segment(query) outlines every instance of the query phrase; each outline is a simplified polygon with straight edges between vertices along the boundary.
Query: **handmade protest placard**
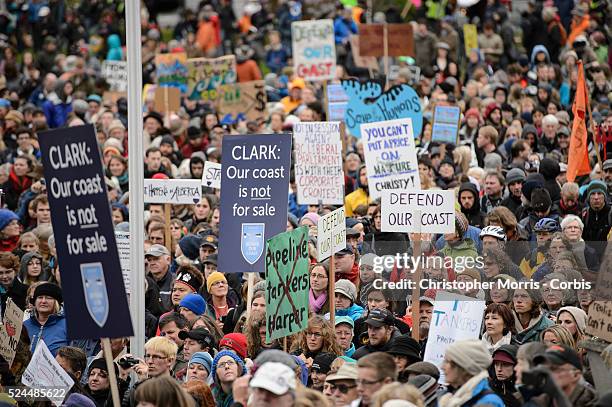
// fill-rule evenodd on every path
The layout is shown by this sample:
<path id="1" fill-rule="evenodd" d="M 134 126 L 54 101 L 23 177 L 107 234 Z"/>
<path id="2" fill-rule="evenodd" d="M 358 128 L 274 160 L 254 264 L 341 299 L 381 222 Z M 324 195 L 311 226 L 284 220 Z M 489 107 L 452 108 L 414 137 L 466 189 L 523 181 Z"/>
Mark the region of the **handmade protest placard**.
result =
<path id="1" fill-rule="evenodd" d="M 456 144 L 458 135 L 461 116 L 461 109 L 457 106 L 447 106 L 437 105 L 434 109 L 434 116 L 432 130 L 432 141 L 436 141 L 441 143 Z"/>
<path id="2" fill-rule="evenodd" d="M 332 212 L 320 217 L 317 224 L 317 259 L 319 262 L 323 261 L 346 247 L 346 222 L 345 208 L 342 207 Z"/>
<path id="3" fill-rule="evenodd" d="M 415 56 L 414 49 L 414 41 L 412 27 L 408 22 L 404 24 L 386 24 L 387 28 L 387 56 Z M 384 24 L 361 24 L 359 27 L 359 52 L 362 57 L 380 57 L 385 56 L 384 43 Z"/>
<path id="4" fill-rule="evenodd" d="M 297 189 L 297 199 L 299 204 L 304 205 L 321 203 L 325 204 L 340 205 L 344 203 L 344 179 L 342 155 L 342 143 L 340 137 L 340 122 L 302 122 L 294 124 L 293 128 L 295 147 L 295 178 Z"/>
<path id="5" fill-rule="evenodd" d="M 102 63 L 101 72 L 102 76 L 110 86 L 109 91 L 114 92 L 127 92 L 128 77 L 127 70 L 127 61 L 114 61 L 106 60 Z"/>
<path id="6" fill-rule="evenodd" d="M 347 95 L 349 100 L 344 119 L 347 128 L 350 134 L 357 138 L 361 136 L 360 126 L 364 123 L 378 122 L 403 118 L 412 118 L 412 125 L 415 138 L 419 136 L 422 130 L 423 114 L 419 97 L 413 88 L 404 84 L 394 86 L 383 92 L 383 87 L 380 83 L 373 81 L 360 82 L 354 79 L 342 80 L 342 85 Z"/>
<path id="7" fill-rule="evenodd" d="M 130 294 L 130 286 L 131 282 L 130 273 L 130 232 L 115 231 L 116 242 L 117 246 L 123 279 L 127 295 Z"/>
<path id="8" fill-rule="evenodd" d="M 371 199 L 380 199 L 382 190 L 413 189 L 420 189 L 420 179 L 418 171 L 418 164 L 411 119 L 401 119 L 388 121 L 362 124 L 361 129 L 361 137 L 364 148 L 364 154 L 367 168 L 368 186 Z"/>
<path id="9" fill-rule="evenodd" d="M 195 179 L 144 179 L 144 203 L 184 204 L 194 204 L 200 201 L 202 196 L 201 185 L 201 180 Z"/>
<path id="10" fill-rule="evenodd" d="M 216 105 L 230 85 L 237 82 L 236 59 L 234 55 L 229 55 L 217 58 L 192 58 L 187 61 L 188 73 L 188 94 L 190 100 L 199 100 L 212 103 Z"/>
<path id="11" fill-rule="evenodd" d="M 133 331 L 117 247 L 105 180 L 95 129 L 92 125 L 56 129 L 38 133 L 45 178 L 46 182 L 61 278 L 68 335 L 69 339 L 95 339 L 113 337 L 133 336 Z"/>
<path id="12" fill-rule="evenodd" d="M 19 308 L 13 301 L 11 297 L 8 297 L 6 303 L 4 313 L 4 318 L 0 327 L 0 356 L 4 358 L 10 368 L 12 364 L 15 356 L 21 333 L 24 311 Z"/>
<path id="13" fill-rule="evenodd" d="M 593 295 L 593 299 L 597 301 L 612 301 L 612 245 L 608 244 L 605 248 L 597 277 L 595 288 Z"/>
<path id="14" fill-rule="evenodd" d="M 282 338 L 306 329 L 308 324 L 310 283 L 309 276 L 308 227 L 303 226 L 292 231 L 281 233 L 268 240 L 265 258 L 266 294 L 266 340 L 269 344 L 275 339 Z"/>
<path id="15" fill-rule="evenodd" d="M 453 191 L 439 190 L 382 190 L 381 195 L 381 227 L 383 232 L 418 233 L 455 233 L 455 196 Z"/>
<path id="16" fill-rule="evenodd" d="M 612 342 L 612 301 L 593 301 L 589 307 L 588 317 L 586 331 L 590 335 L 598 337 L 608 342 Z"/>
<path id="17" fill-rule="evenodd" d="M 334 20 L 328 19 L 323 20 L 295 21 L 291 24 L 294 68 L 297 75 L 305 80 L 312 81 L 321 81 L 334 79 L 335 75 L 336 56 L 333 21 Z"/>
<path id="18" fill-rule="evenodd" d="M 252 121 L 265 119 L 267 98 L 264 81 L 252 81 L 248 82 L 236 83 L 232 85 L 227 85 L 223 91 L 222 95 L 218 101 L 218 111 L 222 122 L 230 121 L 234 122 L 242 120 Z"/>
<path id="19" fill-rule="evenodd" d="M 448 346 L 457 341 L 479 338 L 481 325 L 485 308 L 485 301 L 478 300 L 470 297 L 443 291 L 438 291 L 436 295 L 425 352 L 423 357 L 424 361 L 432 363 L 440 369 L 441 375 L 439 382 L 444 384 L 444 379 L 441 368 L 442 363 Z"/>
<path id="20" fill-rule="evenodd" d="M 34 352 L 27 367 L 22 376 L 21 381 L 24 385 L 34 389 L 46 387 L 51 389 L 52 397 L 47 397 L 54 405 L 60 406 L 74 384 L 74 381 L 55 359 L 42 339 L 39 339 Z"/>
<path id="21" fill-rule="evenodd" d="M 180 108 L 180 91 L 178 88 L 170 87 L 156 87 L 155 90 L 154 103 L 154 107 L 155 111 L 164 113 L 171 112 L 177 112 Z"/>
<path id="22" fill-rule="evenodd" d="M 346 110 L 348 103 L 348 97 L 345 92 L 341 84 L 328 84 L 327 87 L 328 119 L 330 121 L 343 121 Z"/>
<path id="23" fill-rule="evenodd" d="M 360 53 L 360 41 L 359 36 L 355 35 L 350 35 L 349 40 L 351 47 L 351 52 L 356 66 L 360 68 L 370 69 L 374 71 L 379 71 L 379 66 L 376 57 L 366 56 L 362 56 Z"/>
<path id="24" fill-rule="evenodd" d="M 202 186 L 204 186 L 219 189 L 221 185 L 221 164 L 209 161 L 206 161 L 203 169 Z"/>
<path id="25" fill-rule="evenodd" d="M 477 29 L 476 25 L 472 24 L 464 24 L 463 27 L 465 50 L 466 55 L 469 56 L 473 49 L 478 49 L 478 40 Z"/>
<path id="26" fill-rule="evenodd" d="M 155 58 L 157 83 L 160 86 L 175 87 L 179 89 L 182 94 L 187 93 L 188 79 L 187 54 L 183 52 L 173 53 L 157 54 Z"/>
<path id="27" fill-rule="evenodd" d="M 290 134 L 272 134 L 252 135 L 224 135 L 222 143 L 222 163 L 221 179 L 219 251 L 218 270 L 224 272 L 265 272 L 265 244 L 267 239 L 286 230 L 287 220 L 287 203 L 289 186 L 291 149 L 292 141 Z"/>

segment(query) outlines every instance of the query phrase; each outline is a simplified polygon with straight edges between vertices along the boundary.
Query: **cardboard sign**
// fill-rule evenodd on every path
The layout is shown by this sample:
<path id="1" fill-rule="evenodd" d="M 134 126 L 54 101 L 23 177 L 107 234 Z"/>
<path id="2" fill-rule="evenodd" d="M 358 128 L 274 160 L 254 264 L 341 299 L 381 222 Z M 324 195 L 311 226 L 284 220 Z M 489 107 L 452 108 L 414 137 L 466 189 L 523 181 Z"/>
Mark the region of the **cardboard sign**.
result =
<path id="1" fill-rule="evenodd" d="M 436 141 L 441 143 L 456 144 L 458 135 L 461 116 L 461 112 L 459 106 L 448 106 L 436 105 L 434 111 L 434 117 L 432 129 L 432 141 Z"/>
<path id="2" fill-rule="evenodd" d="M 383 232 L 418 233 L 455 233 L 455 198 L 454 191 L 436 190 L 382 190 L 381 195 L 381 227 Z"/>
<path id="3" fill-rule="evenodd" d="M 282 338 L 306 329 L 308 324 L 309 304 L 309 292 L 310 284 L 309 275 L 308 228 L 304 226 L 291 231 L 282 233 L 268 240 L 265 259 L 266 273 L 266 340 L 269 344 L 274 339 Z"/>
<path id="4" fill-rule="evenodd" d="M 317 204 L 321 203 L 325 204 L 342 205 L 344 201 L 344 178 L 342 154 L 342 143 L 340 137 L 340 122 L 303 122 L 294 124 L 293 130 L 295 143 L 295 179 L 297 187 L 297 200 L 300 205 Z"/>
<path id="5" fill-rule="evenodd" d="M 418 169 L 418 164 L 411 119 L 400 119 L 390 121 L 362 124 L 361 129 L 361 137 L 364 147 L 364 153 L 367 169 L 369 191 L 371 199 L 379 199 L 383 190 L 412 189 L 420 189 L 420 179 Z"/>
<path id="6" fill-rule="evenodd" d="M 187 54 L 183 52 L 177 53 L 157 54 L 155 58 L 157 83 L 161 87 L 174 87 L 179 89 L 182 94 L 187 92 L 188 77 L 187 60 Z"/>
<path id="7" fill-rule="evenodd" d="M 424 361 L 432 363 L 439 368 L 441 373 L 439 383 L 445 383 L 441 367 L 447 347 L 457 341 L 472 339 L 478 339 L 483 318 L 484 311 L 486 307 L 485 302 L 461 295 L 442 291 L 438 291 L 436 295 L 426 348 L 424 355 Z"/>
<path id="8" fill-rule="evenodd" d="M 605 248 L 605 250 L 602 256 L 602 260 L 597 275 L 597 280 L 594 286 L 595 289 L 593 295 L 594 300 L 599 301 L 605 300 L 606 301 L 612 301 L 612 245 L 608 244 Z"/>
<path id="9" fill-rule="evenodd" d="M 42 160 L 47 188 L 62 284 L 68 335 L 69 339 L 98 339 L 104 337 L 134 336 L 115 238 L 110 208 L 96 133 L 92 125 L 81 126 L 57 129 L 39 133 Z"/>
<path id="10" fill-rule="evenodd" d="M 363 68 L 368 69 L 375 71 L 379 71 L 379 66 L 376 58 L 368 56 L 362 56 L 360 53 L 360 41 L 359 36 L 355 35 L 351 35 L 349 38 L 351 49 L 352 54 L 355 65 L 359 68 Z"/>
<path id="11" fill-rule="evenodd" d="M 415 56 L 413 32 L 411 24 L 387 24 L 387 36 L 388 50 L 387 55 L 396 57 L 399 56 Z M 359 27 L 359 52 L 362 57 L 380 57 L 385 55 L 384 44 L 384 24 L 361 24 Z"/>
<path id="12" fill-rule="evenodd" d="M 222 164 L 220 210 L 221 214 L 218 269 L 223 272 L 265 272 L 265 244 L 268 239 L 286 230 L 287 220 L 287 203 L 289 186 L 291 150 L 292 140 L 290 134 L 265 134 L 261 135 L 229 135 L 222 138 Z"/>
<path id="13" fill-rule="evenodd" d="M 361 136 L 360 126 L 364 123 L 369 123 L 406 118 L 411 118 L 415 138 L 421 134 L 423 119 L 423 111 L 420 100 L 414 89 L 405 84 L 393 86 L 383 93 L 383 86 L 377 82 L 373 81 L 360 82 L 354 79 L 342 80 L 342 85 L 349 99 L 344 119 L 345 123 L 350 134 L 357 138 Z"/>
<path id="14" fill-rule="evenodd" d="M 346 110 L 348 103 L 348 97 L 345 92 L 341 84 L 329 84 L 327 87 L 328 121 L 343 121 Z"/>
<path id="15" fill-rule="evenodd" d="M 60 406 L 74 384 L 74 381 L 55 359 L 42 339 L 40 339 L 29 363 L 22 376 L 21 380 L 24 385 L 34 389 L 44 387 L 53 388 L 53 398 L 48 399 L 56 406 Z"/>
<path id="16" fill-rule="evenodd" d="M 180 90 L 177 88 L 163 86 L 165 87 L 157 87 L 155 90 L 154 103 L 154 107 L 155 111 L 164 113 L 165 112 L 177 112 L 180 108 Z"/>
<path id="17" fill-rule="evenodd" d="M 336 55 L 335 46 L 333 20 L 329 19 L 324 20 L 294 21 L 291 25 L 294 68 L 297 75 L 305 80 L 312 81 L 321 81 L 330 80 L 335 78 Z"/>
<path id="18" fill-rule="evenodd" d="M 478 38 L 477 29 L 476 25 L 472 24 L 464 24 L 463 27 L 464 40 L 465 48 L 465 52 L 468 57 L 473 49 L 479 49 L 478 42 Z"/>
<path id="19" fill-rule="evenodd" d="M 130 232 L 115 231 L 116 242 L 123 278 L 124 283 L 126 291 L 126 294 L 130 294 L 130 287 L 131 283 L 130 272 Z"/>
<path id="20" fill-rule="evenodd" d="M 104 103 L 108 103 L 115 104 L 119 98 L 127 98 L 127 93 L 126 91 L 122 92 L 112 92 L 108 91 L 103 93 L 102 98 Z"/>
<path id="21" fill-rule="evenodd" d="M 221 185 L 221 164 L 213 162 L 206 161 L 204 167 L 202 179 L 202 186 L 213 188 L 220 189 Z"/>
<path id="22" fill-rule="evenodd" d="M 320 217 L 317 224 L 317 260 L 321 262 L 343 249 L 346 248 L 346 222 L 345 208 L 342 207 L 326 215 Z"/>
<path id="23" fill-rule="evenodd" d="M 608 342 L 612 342 L 612 301 L 594 301 L 589 307 L 588 317 L 586 331 L 587 334 L 598 337 Z"/>
<path id="24" fill-rule="evenodd" d="M 102 64 L 101 71 L 102 76 L 110 86 L 110 91 L 115 92 L 127 92 L 128 79 L 127 66 L 127 61 L 109 61 L 105 60 Z"/>
<path id="25" fill-rule="evenodd" d="M 230 55 L 217 58 L 192 58 L 187 61 L 188 73 L 188 94 L 190 100 L 199 100 L 216 105 L 230 85 L 237 82 L 236 63 L 236 59 L 234 55 Z"/>
<path id="26" fill-rule="evenodd" d="M 9 367 L 12 365 L 15 355 L 21 334 L 24 311 L 17 306 L 10 297 L 8 297 L 6 303 L 4 318 L 0 327 L 0 354 L 6 361 Z"/>
<path id="27" fill-rule="evenodd" d="M 220 115 L 220 121 L 225 122 L 230 121 L 235 122 L 243 120 L 249 121 L 262 120 L 266 118 L 266 111 L 267 95 L 265 89 L 265 81 L 251 81 L 249 82 L 236 83 L 232 85 L 227 85 L 222 92 L 222 96 L 218 101 L 218 111 Z"/>
<path id="28" fill-rule="evenodd" d="M 194 204 L 200 201 L 202 197 L 201 184 L 201 180 L 193 179 L 144 179 L 144 203 L 151 203 L 186 204 Z"/>

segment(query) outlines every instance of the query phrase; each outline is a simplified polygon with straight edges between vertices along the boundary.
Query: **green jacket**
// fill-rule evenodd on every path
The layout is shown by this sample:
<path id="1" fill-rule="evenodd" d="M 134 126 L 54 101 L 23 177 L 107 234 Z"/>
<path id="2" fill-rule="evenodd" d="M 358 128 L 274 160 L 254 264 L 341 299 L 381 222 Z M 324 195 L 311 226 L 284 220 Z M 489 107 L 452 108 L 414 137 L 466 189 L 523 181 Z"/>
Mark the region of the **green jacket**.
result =
<path id="1" fill-rule="evenodd" d="M 513 339 L 518 345 L 523 344 L 529 342 L 539 341 L 540 335 L 542 331 L 551 326 L 554 325 L 554 322 L 547 318 L 543 312 L 538 318 L 533 318 L 530 322 L 527 328 L 523 329 L 521 324 L 515 312 L 513 312 L 515 316 L 515 326 L 518 333 L 515 335 L 513 335 Z"/>

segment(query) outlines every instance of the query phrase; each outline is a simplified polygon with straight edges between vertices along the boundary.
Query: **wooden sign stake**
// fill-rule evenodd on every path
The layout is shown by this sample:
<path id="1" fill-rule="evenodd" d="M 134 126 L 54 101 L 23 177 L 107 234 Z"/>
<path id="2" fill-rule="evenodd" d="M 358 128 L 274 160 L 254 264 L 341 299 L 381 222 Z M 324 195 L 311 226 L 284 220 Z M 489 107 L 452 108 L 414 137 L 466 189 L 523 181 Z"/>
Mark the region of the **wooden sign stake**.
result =
<path id="1" fill-rule="evenodd" d="M 112 353 L 110 342 L 109 338 L 101 338 L 101 344 L 102 342 L 104 356 L 106 363 L 107 370 L 109 374 L 113 404 L 115 406 L 121 406 L 118 388 L 117 377 L 114 373 L 115 371 Z"/>

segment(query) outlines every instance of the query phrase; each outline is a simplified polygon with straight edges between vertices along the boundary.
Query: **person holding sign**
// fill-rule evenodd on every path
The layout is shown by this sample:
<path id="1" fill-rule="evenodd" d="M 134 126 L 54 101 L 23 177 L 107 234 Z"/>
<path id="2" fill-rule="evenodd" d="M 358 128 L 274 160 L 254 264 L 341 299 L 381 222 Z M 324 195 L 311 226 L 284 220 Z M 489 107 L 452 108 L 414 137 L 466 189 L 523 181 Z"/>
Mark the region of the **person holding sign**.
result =
<path id="1" fill-rule="evenodd" d="M 310 265 L 310 278 L 309 303 L 311 312 L 318 314 L 324 314 L 329 312 L 328 284 L 329 278 L 329 271 L 327 266 L 323 263 L 315 263 Z"/>
<path id="2" fill-rule="evenodd" d="M 44 282 L 36 287 L 31 302 L 34 306 L 32 316 L 24 322 L 31 344 L 31 350 L 33 353 L 38 343 L 42 339 L 49 349 L 50 352 L 55 356 L 60 348 L 68 345 L 67 330 L 65 317 L 61 309 L 62 299 L 62 291 L 60 287 L 55 284 Z"/>

